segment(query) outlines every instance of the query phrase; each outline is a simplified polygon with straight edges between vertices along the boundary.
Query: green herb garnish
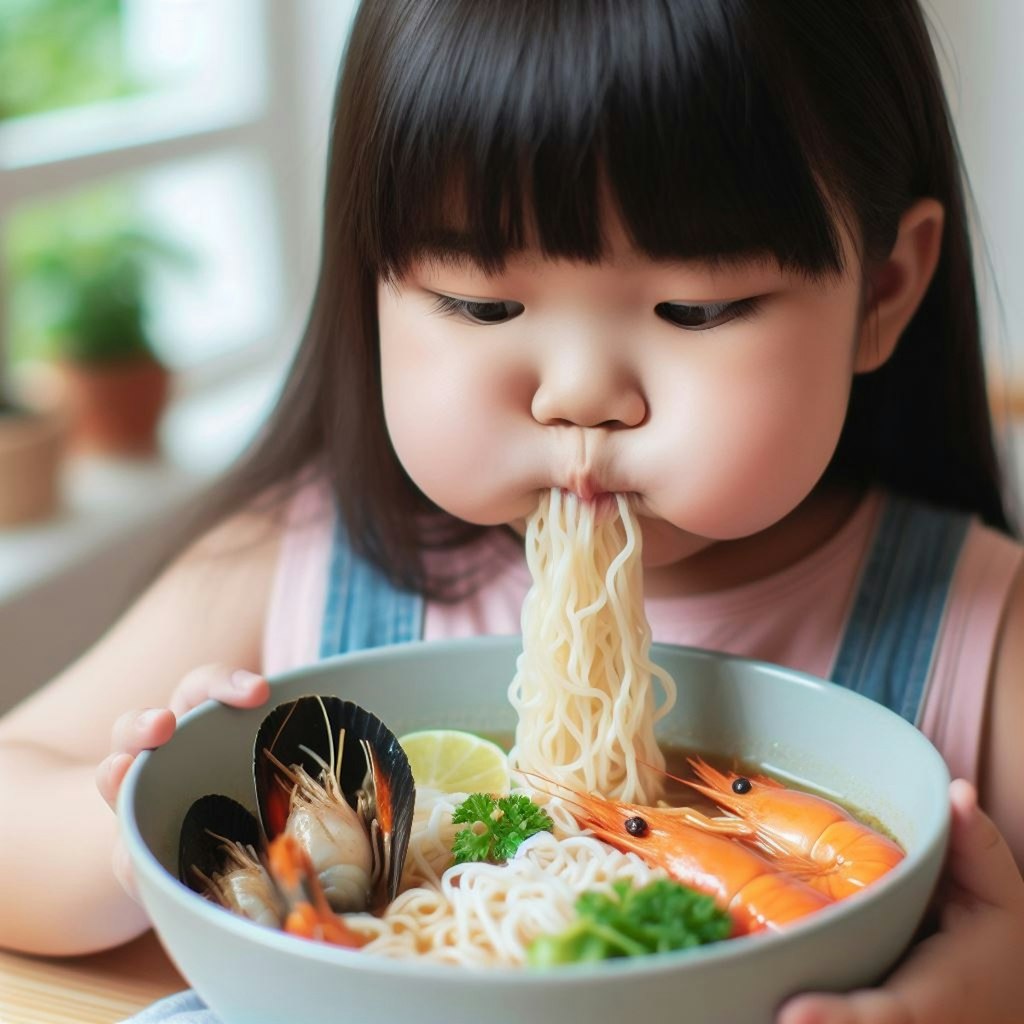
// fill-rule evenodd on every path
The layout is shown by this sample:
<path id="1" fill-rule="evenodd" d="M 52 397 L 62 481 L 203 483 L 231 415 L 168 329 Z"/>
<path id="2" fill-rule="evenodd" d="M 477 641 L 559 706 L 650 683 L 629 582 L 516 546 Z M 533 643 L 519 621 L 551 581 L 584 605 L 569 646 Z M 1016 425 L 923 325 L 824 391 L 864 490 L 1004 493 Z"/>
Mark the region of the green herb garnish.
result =
<path id="1" fill-rule="evenodd" d="M 539 936 L 530 944 L 527 963 L 535 967 L 546 967 L 564 963 L 594 961 L 690 948 L 727 938 L 731 934 L 732 922 L 728 913 L 718 908 L 711 897 L 669 880 L 658 880 L 635 890 L 629 881 L 614 882 L 610 893 L 588 892 L 580 896 L 576 904 L 579 919 L 560 934 Z"/>
<path id="2" fill-rule="evenodd" d="M 453 823 L 470 825 L 456 834 L 452 849 L 456 862 L 485 861 L 500 863 L 510 859 L 524 840 L 537 833 L 551 830 L 554 824 L 548 814 L 525 795 L 513 795 L 495 798 L 487 794 L 476 793 L 469 796 L 453 813 Z"/>

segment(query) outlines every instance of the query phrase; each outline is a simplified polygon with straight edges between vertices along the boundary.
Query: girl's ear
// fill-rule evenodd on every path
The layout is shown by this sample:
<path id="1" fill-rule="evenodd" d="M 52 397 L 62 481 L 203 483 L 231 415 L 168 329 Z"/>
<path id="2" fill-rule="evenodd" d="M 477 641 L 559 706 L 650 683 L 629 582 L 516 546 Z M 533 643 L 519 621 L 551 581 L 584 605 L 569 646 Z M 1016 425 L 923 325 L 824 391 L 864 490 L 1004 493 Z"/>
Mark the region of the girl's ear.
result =
<path id="1" fill-rule="evenodd" d="M 867 304 L 858 342 L 854 368 L 856 373 L 870 372 L 882 366 L 891 356 L 902 333 L 912 318 L 928 287 L 939 259 L 944 221 L 944 208 L 936 199 L 924 198 L 915 202 L 901 217 L 896 240 L 891 253 L 882 263 L 869 269 L 866 292 Z"/>

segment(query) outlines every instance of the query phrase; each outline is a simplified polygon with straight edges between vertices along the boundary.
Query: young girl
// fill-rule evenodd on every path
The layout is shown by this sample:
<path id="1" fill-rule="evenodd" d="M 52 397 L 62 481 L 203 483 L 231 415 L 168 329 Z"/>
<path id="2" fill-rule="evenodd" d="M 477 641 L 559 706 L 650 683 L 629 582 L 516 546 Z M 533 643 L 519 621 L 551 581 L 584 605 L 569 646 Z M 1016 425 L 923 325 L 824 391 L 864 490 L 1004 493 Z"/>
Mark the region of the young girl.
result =
<path id="1" fill-rule="evenodd" d="M 246 707 L 267 700 L 266 675 L 346 649 L 416 638 L 516 631 L 527 578 L 518 535 L 544 489 L 633 493 L 643 520 L 647 613 L 656 639 L 751 655 L 837 679 L 915 721 L 941 749 L 954 775 L 954 828 L 942 924 L 879 989 L 842 996 L 800 996 L 780 1011 L 780 1022 L 1005 1022 L 1024 1018 L 1024 886 L 1013 858 L 1024 863 L 1024 755 L 1016 733 L 1024 713 L 1024 589 L 1021 547 L 1010 538 L 986 402 L 963 186 L 933 53 L 915 0 L 795 1 L 688 0 L 366 0 L 353 28 L 337 101 L 327 194 L 322 272 L 308 328 L 277 409 L 251 454 L 227 482 L 206 531 L 89 653 L 0 724 L 3 819 L 20 840 L 0 848 L 0 944 L 53 955 L 97 949 L 134 937 L 147 921 L 109 872 L 116 824 L 93 787 L 111 804 L 136 752 L 167 742 L 181 713 L 209 697 Z"/>

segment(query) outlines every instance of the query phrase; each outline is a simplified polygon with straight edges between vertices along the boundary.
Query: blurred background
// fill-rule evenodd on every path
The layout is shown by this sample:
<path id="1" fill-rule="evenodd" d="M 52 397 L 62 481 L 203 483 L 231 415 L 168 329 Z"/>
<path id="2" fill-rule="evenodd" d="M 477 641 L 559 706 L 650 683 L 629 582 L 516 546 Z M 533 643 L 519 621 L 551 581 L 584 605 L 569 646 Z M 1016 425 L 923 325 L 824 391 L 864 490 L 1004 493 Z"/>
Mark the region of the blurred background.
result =
<path id="1" fill-rule="evenodd" d="M 96 639 L 146 580 L 175 523 L 251 437 L 272 402 L 304 321 L 316 273 L 326 143 L 335 76 L 357 0 L 0 0 L 0 712 L 52 676 Z M 1015 47 L 1024 34 L 1024 5 L 1017 0 L 926 0 L 977 205 L 978 259 L 994 406 L 1004 439 L 1010 440 L 1024 421 L 1024 289 L 1024 160 L 1024 72 Z M 1010 453 L 1006 468 L 1021 480 L 1020 460 Z"/>

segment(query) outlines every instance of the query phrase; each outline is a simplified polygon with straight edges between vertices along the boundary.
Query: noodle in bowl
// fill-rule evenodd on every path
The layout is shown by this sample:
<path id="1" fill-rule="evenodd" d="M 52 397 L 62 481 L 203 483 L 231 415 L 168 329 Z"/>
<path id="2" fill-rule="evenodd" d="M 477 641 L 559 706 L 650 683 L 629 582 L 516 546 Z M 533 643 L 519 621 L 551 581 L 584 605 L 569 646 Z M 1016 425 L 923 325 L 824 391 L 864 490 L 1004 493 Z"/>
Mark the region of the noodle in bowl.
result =
<path id="1" fill-rule="evenodd" d="M 448 1024 L 561 1020 L 612 1024 L 642 1006 L 646 1023 L 687 1021 L 768 1024 L 780 999 L 795 991 L 820 987 L 841 990 L 872 982 L 894 963 L 915 932 L 940 869 L 948 829 L 947 772 L 938 754 L 914 728 L 881 706 L 837 687 L 775 666 L 690 649 L 653 645 L 650 657 L 678 682 L 677 702 L 655 727 L 660 744 L 742 756 L 837 794 L 884 823 L 908 852 L 902 864 L 868 891 L 774 934 L 751 936 L 683 952 L 536 971 L 520 967 L 486 967 L 475 935 L 460 936 L 467 969 L 425 957 L 370 956 L 303 940 L 255 925 L 204 901 L 176 880 L 178 828 L 187 807 L 214 787 L 241 802 L 252 802 L 252 741 L 265 710 L 206 705 L 185 716 L 170 744 L 139 757 L 126 780 L 118 807 L 141 898 L 166 949 L 192 985 L 225 1024 L 310 1024 L 326 1019 L 325 1007 L 354 1022 L 377 1020 L 382 1010 L 407 1018 Z M 519 637 L 406 644 L 341 656 L 272 680 L 274 701 L 312 693 L 335 694 L 370 709 L 398 733 L 442 726 L 511 736 L 518 722 L 507 696 L 522 648 Z M 551 843 L 532 839 L 521 857 L 541 865 Z M 420 853 L 430 865 L 429 842 L 410 851 L 405 870 L 416 871 Z M 495 923 L 495 944 L 516 921 L 508 917 Z M 567 879 L 584 861 L 569 862 L 570 840 L 564 868 Z M 564 903 L 551 899 L 552 914 L 564 913 Z M 516 884 L 527 885 L 530 866 Z M 485 869 L 474 884 L 487 885 Z"/>

